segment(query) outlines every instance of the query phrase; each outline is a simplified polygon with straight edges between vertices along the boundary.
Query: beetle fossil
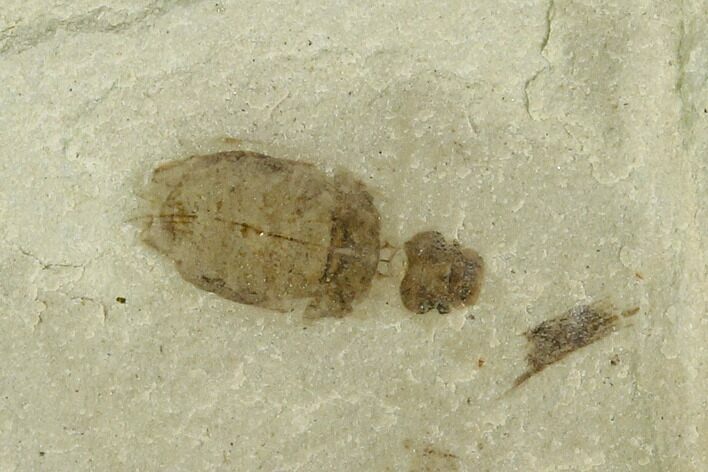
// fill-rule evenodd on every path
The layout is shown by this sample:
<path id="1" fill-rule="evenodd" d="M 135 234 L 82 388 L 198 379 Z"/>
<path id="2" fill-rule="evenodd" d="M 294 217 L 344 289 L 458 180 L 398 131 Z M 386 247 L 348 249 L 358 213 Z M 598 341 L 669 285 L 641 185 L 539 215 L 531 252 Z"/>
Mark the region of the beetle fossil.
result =
<path id="1" fill-rule="evenodd" d="M 143 240 L 172 259 L 183 278 L 200 288 L 237 302 L 279 309 L 288 300 L 311 298 L 306 316 L 315 317 L 323 315 L 341 316 L 351 310 L 352 303 L 367 291 L 375 274 L 379 258 L 379 215 L 362 183 L 344 173 L 330 177 L 309 164 L 270 157 L 250 152 L 235 151 L 193 157 L 164 164 L 154 171 L 147 193 L 154 206 L 142 234 Z"/>
<path id="2" fill-rule="evenodd" d="M 380 216 L 365 185 L 345 172 L 329 176 L 309 163 L 275 158 L 248 151 L 233 151 L 186 158 L 161 165 L 154 170 L 144 194 L 151 206 L 142 231 L 142 240 L 173 260 L 183 278 L 198 287 L 236 302 L 283 310 L 294 300 L 308 298 L 310 302 L 305 317 L 344 316 L 352 310 L 352 304 L 366 294 L 377 271 L 380 247 Z M 435 307 L 442 313 L 453 307 L 474 303 L 479 290 L 482 262 L 474 251 L 462 250 L 457 243 L 449 246 L 438 232 L 425 232 L 405 244 L 410 266 L 400 289 L 404 306 L 420 314 Z"/>

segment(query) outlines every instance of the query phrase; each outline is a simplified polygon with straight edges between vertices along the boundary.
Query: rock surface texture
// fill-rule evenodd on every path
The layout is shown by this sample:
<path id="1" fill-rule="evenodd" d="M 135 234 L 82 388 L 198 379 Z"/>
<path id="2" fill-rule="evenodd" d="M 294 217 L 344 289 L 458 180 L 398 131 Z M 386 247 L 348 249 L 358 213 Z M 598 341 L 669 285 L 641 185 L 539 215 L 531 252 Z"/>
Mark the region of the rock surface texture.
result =
<path id="1" fill-rule="evenodd" d="M 133 0 L 3 0 L 0 10 L 0 366 L 0 471 L 166 470 L 371 471 L 447 470 L 708 471 L 708 327 L 707 306 L 708 6 L 704 0 L 465 1 L 408 0 L 392 2 Z M 142 244 L 134 216 L 145 214 L 136 193 L 146 174 L 166 161 L 243 149 L 314 166 L 330 178 L 344 171 L 366 186 L 380 216 L 379 239 L 396 254 L 346 316 L 303 321 L 306 303 L 285 314 L 226 299 L 187 284 L 169 259 Z M 409 313 L 399 297 L 404 243 L 417 233 L 430 231 L 477 251 L 484 259 L 485 283 L 477 301 L 441 315 Z M 568 310 L 602 301 L 639 312 L 612 330 L 589 328 L 579 350 L 550 347 L 540 363 L 526 362 L 553 337 L 532 336 L 534 327 L 548 327 Z M 313 242 L 331 239 L 324 227 L 314 226 Z M 516 389 L 513 382 L 528 369 L 539 371 Z M 347 187 L 335 182 L 331 195 Z"/>

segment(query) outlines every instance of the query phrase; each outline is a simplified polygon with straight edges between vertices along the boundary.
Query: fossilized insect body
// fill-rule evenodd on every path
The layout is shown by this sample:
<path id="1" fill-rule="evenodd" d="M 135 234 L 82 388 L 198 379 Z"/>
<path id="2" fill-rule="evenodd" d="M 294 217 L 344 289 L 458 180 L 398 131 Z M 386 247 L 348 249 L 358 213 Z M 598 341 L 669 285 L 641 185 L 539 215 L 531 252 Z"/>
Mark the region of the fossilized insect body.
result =
<path id="1" fill-rule="evenodd" d="M 547 320 L 524 333 L 530 344 L 530 350 L 526 357 L 528 369 L 514 381 L 514 387 L 517 387 L 534 375 L 540 372 L 548 366 L 559 361 L 576 350 L 593 343 L 611 333 L 616 327 L 620 318 L 613 307 L 604 302 L 591 303 L 575 306 L 559 317 Z M 623 316 L 631 316 L 637 312 L 639 308 L 633 308 L 622 313 Z"/>
<path id="2" fill-rule="evenodd" d="M 173 260 L 182 277 L 196 286 L 236 302 L 283 310 L 295 299 L 311 298 L 306 317 L 342 316 L 351 311 L 353 302 L 366 293 L 376 272 L 379 256 L 379 215 L 369 194 L 362 183 L 344 173 L 329 176 L 309 164 L 249 152 L 235 151 L 192 157 L 167 163 L 155 169 L 145 193 L 152 206 L 149 217 L 142 233 L 143 240 Z"/>
<path id="3" fill-rule="evenodd" d="M 437 309 L 439 313 L 448 313 L 451 309 L 474 304 L 480 293 L 484 270 L 483 260 L 474 250 L 461 247 L 458 242 L 448 243 L 439 232 L 429 231 L 417 234 L 405 243 L 405 251 L 408 261 L 408 268 L 400 286 L 400 293 L 403 304 L 410 310 L 417 313 L 424 313 L 432 309 Z"/>

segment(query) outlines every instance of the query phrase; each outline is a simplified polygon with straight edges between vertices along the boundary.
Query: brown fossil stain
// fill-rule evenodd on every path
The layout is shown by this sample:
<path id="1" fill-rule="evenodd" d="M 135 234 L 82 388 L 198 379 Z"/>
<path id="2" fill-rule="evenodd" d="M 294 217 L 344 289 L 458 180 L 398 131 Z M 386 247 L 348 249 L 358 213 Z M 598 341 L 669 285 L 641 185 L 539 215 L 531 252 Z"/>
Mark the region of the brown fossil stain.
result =
<path id="1" fill-rule="evenodd" d="M 527 370 L 515 380 L 513 388 L 517 387 L 550 365 L 559 361 L 578 349 L 589 345 L 605 337 L 616 329 L 621 316 L 625 317 L 632 316 L 638 312 L 640 308 L 636 307 L 624 311 L 618 314 L 614 307 L 603 301 L 593 303 L 577 305 L 558 317 L 544 321 L 535 327 L 523 333 L 529 342 L 529 351 L 526 357 L 527 365 Z"/>
<path id="2" fill-rule="evenodd" d="M 197 287 L 236 302 L 283 310 L 296 299 L 311 299 L 305 317 L 342 316 L 352 311 L 352 304 L 366 293 L 376 272 L 379 256 L 380 219 L 372 198 L 362 183 L 345 173 L 330 176 L 309 164 L 245 151 L 234 151 L 191 157 L 162 164 L 155 169 L 144 193 L 151 207 L 142 232 L 142 240 L 173 260 L 183 278 Z"/>
<path id="3" fill-rule="evenodd" d="M 453 472 L 461 470 L 461 462 L 458 456 L 448 451 L 442 449 L 432 444 L 426 444 L 416 447 L 411 440 L 408 439 L 403 442 L 405 449 L 413 452 L 414 454 L 410 464 L 409 472 Z"/>
<path id="4" fill-rule="evenodd" d="M 474 305 L 480 293 L 484 272 L 484 262 L 476 251 L 461 247 L 457 240 L 449 244 L 441 233 L 434 231 L 420 232 L 405 243 L 404 247 L 408 262 L 407 270 L 400 286 L 400 295 L 403 303 L 408 310 L 421 314 L 436 308 L 439 313 L 449 313 L 453 308 Z"/>

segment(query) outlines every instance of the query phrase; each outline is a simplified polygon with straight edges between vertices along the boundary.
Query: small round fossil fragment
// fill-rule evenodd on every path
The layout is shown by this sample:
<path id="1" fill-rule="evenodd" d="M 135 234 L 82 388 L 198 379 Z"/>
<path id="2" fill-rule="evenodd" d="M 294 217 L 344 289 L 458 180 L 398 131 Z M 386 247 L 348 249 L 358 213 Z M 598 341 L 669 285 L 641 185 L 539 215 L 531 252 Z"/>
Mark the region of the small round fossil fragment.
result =
<path id="1" fill-rule="evenodd" d="M 476 302 L 480 292 L 484 269 L 483 261 L 476 251 L 468 248 L 462 248 L 456 240 L 451 244 L 446 241 L 441 233 L 433 231 L 419 233 L 405 243 L 404 247 L 408 262 L 407 270 L 400 286 L 400 293 L 403 304 L 411 311 L 422 314 L 436 308 L 440 314 L 447 313 L 453 308 L 472 305 Z"/>
<path id="2" fill-rule="evenodd" d="M 342 316 L 351 311 L 353 302 L 368 291 L 379 261 L 379 215 L 364 185 L 349 175 L 341 173 L 331 177 L 307 163 L 275 158 L 251 152 L 235 151 L 192 157 L 163 164 L 155 169 L 145 193 L 152 206 L 142 234 L 143 240 L 173 260 L 182 277 L 200 288 L 236 302 L 283 310 L 296 299 L 311 299 L 306 317 Z"/>

